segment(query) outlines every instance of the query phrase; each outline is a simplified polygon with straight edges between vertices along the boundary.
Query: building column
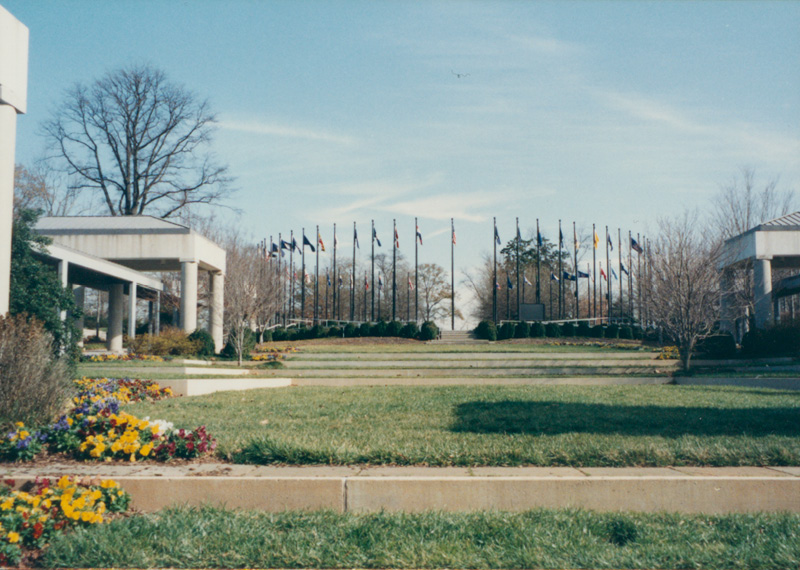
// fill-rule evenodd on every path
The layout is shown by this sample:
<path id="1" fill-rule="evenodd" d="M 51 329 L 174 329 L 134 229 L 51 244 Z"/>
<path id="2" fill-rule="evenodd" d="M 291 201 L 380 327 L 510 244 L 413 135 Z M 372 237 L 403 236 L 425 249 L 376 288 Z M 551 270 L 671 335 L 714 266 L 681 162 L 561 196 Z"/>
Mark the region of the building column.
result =
<path id="1" fill-rule="evenodd" d="M 85 322 L 84 316 L 85 294 L 85 287 L 81 286 L 75 286 L 73 289 L 73 294 L 77 310 L 80 316 L 75 319 L 75 325 L 79 332 L 78 345 L 79 347 L 83 347 L 84 326 Z"/>
<path id="2" fill-rule="evenodd" d="M 224 274 L 221 272 L 214 272 L 210 274 L 211 296 L 211 300 L 209 310 L 209 331 L 214 341 L 216 352 L 220 352 L 223 348 L 224 285 Z"/>
<path id="3" fill-rule="evenodd" d="M 123 301 L 124 289 L 123 284 L 112 284 L 109 289 L 108 313 L 107 346 L 107 350 L 118 354 L 123 352 L 123 309 L 124 305 Z"/>
<path id="4" fill-rule="evenodd" d="M 68 269 L 69 265 L 67 261 L 62 260 L 58 262 L 57 271 L 60 282 L 62 287 L 68 288 Z M 67 311 L 63 309 L 60 313 L 60 317 L 62 321 L 65 321 L 67 317 Z"/>
<path id="5" fill-rule="evenodd" d="M 0 219 L 0 317 L 9 311 L 11 246 L 13 215 L 15 141 L 16 133 L 16 110 L 9 105 L 0 104 L 0 215 L 3 219 Z"/>
<path id="6" fill-rule="evenodd" d="M 159 290 L 156 294 L 155 309 L 154 334 L 159 336 L 160 332 L 160 323 L 161 301 L 161 293 Z"/>
<path id="7" fill-rule="evenodd" d="M 731 289 L 732 282 L 731 277 L 730 270 L 726 268 L 720 272 L 720 330 L 731 334 L 736 337 L 735 325 L 732 316 L 732 305 L 733 297 Z"/>
<path id="8" fill-rule="evenodd" d="M 181 260 L 181 281 L 180 320 L 181 328 L 184 332 L 191 333 L 197 328 L 198 270 L 198 262 L 195 260 Z"/>
<path id="9" fill-rule="evenodd" d="M 772 290 L 771 259 L 756 259 L 754 262 L 754 294 L 755 324 L 757 329 L 763 329 L 772 324 Z"/>
<path id="10" fill-rule="evenodd" d="M 137 285 L 134 281 L 129 284 L 128 322 L 128 335 L 129 341 L 134 339 L 136 334 L 136 325 L 137 303 Z"/>

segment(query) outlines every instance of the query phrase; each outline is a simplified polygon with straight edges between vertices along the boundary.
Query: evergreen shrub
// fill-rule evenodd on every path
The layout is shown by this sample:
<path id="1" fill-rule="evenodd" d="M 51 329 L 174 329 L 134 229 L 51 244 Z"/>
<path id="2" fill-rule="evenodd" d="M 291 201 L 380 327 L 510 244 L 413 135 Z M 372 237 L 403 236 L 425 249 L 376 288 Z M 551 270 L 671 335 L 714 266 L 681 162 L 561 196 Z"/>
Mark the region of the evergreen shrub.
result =
<path id="1" fill-rule="evenodd" d="M 523 339 L 531 337 L 531 325 L 528 323 L 524 321 L 517 323 L 515 331 L 515 338 Z"/>
<path id="2" fill-rule="evenodd" d="M 392 321 L 386 326 L 385 336 L 392 337 L 399 337 L 403 326 L 399 321 Z"/>
<path id="3" fill-rule="evenodd" d="M 372 327 L 370 323 L 364 322 L 358 327 L 357 336 L 362 337 L 369 337 L 373 335 Z"/>
<path id="4" fill-rule="evenodd" d="M 570 338 L 576 336 L 576 325 L 573 323 L 565 323 L 561 325 L 561 336 Z"/>
<path id="5" fill-rule="evenodd" d="M 611 324 L 606 327 L 605 332 L 605 338 L 609 338 L 616 339 L 620 338 L 620 326 L 616 324 Z"/>
<path id="6" fill-rule="evenodd" d="M 562 335 L 562 327 L 555 323 L 548 323 L 545 327 L 545 333 L 547 337 L 552 338 L 560 338 Z"/>
<path id="7" fill-rule="evenodd" d="M 580 321 L 577 326 L 576 335 L 578 337 L 587 337 L 591 336 L 591 329 L 587 321 Z"/>
<path id="8" fill-rule="evenodd" d="M 328 330 L 328 336 L 333 337 L 341 337 L 343 333 L 342 329 L 335 325 L 331 326 Z"/>
<path id="9" fill-rule="evenodd" d="M 419 340 L 426 341 L 437 339 L 439 334 L 439 330 L 435 323 L 426 320 L 423 324 L 420 330 Z"/>
<path id="10" fill-rule="evenodd" d="M 620 327 L 619 332 L 619 338 L 622 339 L 633 339 L 633 331 L 631 327 L 629 326 L 624 326 L 626 325 Z"/>
<path id="11" fill-rule="evenodd" d="M 605 332 L 605 328 L 601 325 L 596 325 L 592 327 L 591 328 L 590 336 L 593 338 L 604 338 Z"/>
<path id="12" fill-rule="evenodd" d="M 276 342 L 280 342 L 288 340 L 288 334 L 285 328 L 277 328 L 272 331 L 272 340 Z"/>
<path id="13" fill-rule="evenodd" d="M 485 321 L 480 321 L 478 325 L 474 331 L 475 336 L 479 339 L 487 340 L 492 341 L 496 341 L 498 336 L 498 332 L 495 324 L 491 321 L 483 320 Z"/>
<path id="14" fill-rule="evenodd" d="M 353 338 L 357 336 L 358 329 L 354 323 L 347 323 L 344 328 L 344 336 L 347 338 Z"/>
<path id="15" fill-rule="evenodd" d="M 504 322 L 501 326 L 498 335 L 498 340 L 506 340 L 512 338 L 515 332 L 516 328 L 515 324 L 511 322 Z"/>
<path id="16" fill-rule="evenodd" d="M 705 354 L 708 358 L 717 359 L 728 359 L 736 356 L 736 344 L 733 337 L 729 332 L 712 335 L 700 340 L 697 345 L 697 351 Z"/>
<path id="17" fill-rule="evenodd" d="M 546 333 L 545 325 L 540 322 L 536 322 L 531 325 L 530 332 L 530 336 L 533 338 L 544 338 Z"/>
<path id="18" fill-rule="evenodd" d="M 419 334 L 419 327 L 416 322 L 411 321 L 405 324 L 402 328 L 399 335 L 404 338 L 413 339 L 417 338 Z"/>
<path id="19" fill-rule="evenodd" d="M 196 344 L 197 350 L 195 354 L 198 356 L 213 356 L 215 353 L 215 346 L 213 338 L 207 330 L 203 329 L 197 329 L 189 335 L 188 339 Z"/>

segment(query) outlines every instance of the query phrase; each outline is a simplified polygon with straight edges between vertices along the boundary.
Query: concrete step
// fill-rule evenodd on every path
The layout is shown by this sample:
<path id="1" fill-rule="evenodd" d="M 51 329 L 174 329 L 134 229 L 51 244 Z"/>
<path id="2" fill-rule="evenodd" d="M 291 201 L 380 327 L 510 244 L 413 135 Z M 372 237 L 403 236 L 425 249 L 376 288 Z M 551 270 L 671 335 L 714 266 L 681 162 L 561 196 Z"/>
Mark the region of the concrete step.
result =
<path id="1" fill-rule="evenodd" d="M 603 375 L 583 376 L 567 376 L 559 377 L 549 376 L 531 377 L 470 376 L 455 377 L 437 376 L 379 377 L 373 376 L 355 377 L 294 377 L 291 381 L 292 386 L 313 386 L 336 387 L 365 386 L 425 386 L 522 385 L 534 386 L 539 385 L 592 385 L 596 386 L 619 385 L 658 385 L 671 384 L 673 379 L 669 376 L 607 376 Z"/>
<path id="2" fill-rule="evenodd" d="M 639 351 L 621 351 L 610 353 L 586 351 L 588 352 L 476 352 L 464 351 L 442 352 L 390 352 L 303 352 L 295 353 L 283 362 L 288 362 L 318 360 L 337 361 L 342 360 L 353 361 L 362 360 L 366 361 L 397 360 L 411 361 L 420 360 L 430 361 L 435 360 L 460 361 L 499 360 L 601 360 L 605 359 L 622 360 L 656 360 L 659 353 Z M 669 360 L 664 362 L 678 362 Z"/>
<path id="3" fill-rule="evenodd" d="M 275 373 L 280 375 L 295 378 L 312 377 L 335 378 L 346 378 L 367 377 L 372 378 L 417 377 L 427 378 L 446 377 L 491 377 L 495 378 L 508 377 L 565 376 L 616 375 L 664 375 L 675 370 L 675 366 L 649 367 L 633 365 L 631 366 L 610 366 L 604 367 L 584 366 L 580 367 L 574 366 L 487 368 L 430 368 L 426 369 L 398 368 L 333 369 L 333 368 L 283 370 Z"/>
<path id="4" fill-rule="evenodd" d="M 310 361 L 296 360 L 284 362 L 284 367 L 291 369 L 323 369 L 327 370 L 342 369 L 366 369 L 379 370 L 390 369 L 417 370 L 440 369 L 458 370 L 469 369 L 495 370 L 518 369 L 533 369 L 557 367 L 627 368 L 664 369 L 672 369 L 679 365 L 678 361 L 606 359 L 584 360 L 548 359 L 518 359 L 510 360 L 496 359 L 422 360 L 358 360 L 350 361 L 337 359 L 335 360 L 316 360 Z"/>
<path id="5" fill-rule="evenodd" d="M 210 463 L 175 466 L 152 464 L 116 465 L 89 463 L 28 468 L 23 464 L 0 464 L 0 477 L 14 479 L 18 486 L 40 477 L 55 479 L 67 475 L 115 479 L 132 497 L 132 508 L 148 513 L 174 505 L 212 505 L 269 511 L 329 509 L 339 512 L 375 512 L 380 510 L 411 512 L 432 510 L 455 511 L 499 510 L 518 511 L 539 508 L 582 508 L 604 511 L 715 513 L 800 511 L 800 467 L 744 467 L 722 468 L 684 467 L 645 468 L 501 467 L 452 468 L 333 466 L 283 467 L 238 465 Z"/>

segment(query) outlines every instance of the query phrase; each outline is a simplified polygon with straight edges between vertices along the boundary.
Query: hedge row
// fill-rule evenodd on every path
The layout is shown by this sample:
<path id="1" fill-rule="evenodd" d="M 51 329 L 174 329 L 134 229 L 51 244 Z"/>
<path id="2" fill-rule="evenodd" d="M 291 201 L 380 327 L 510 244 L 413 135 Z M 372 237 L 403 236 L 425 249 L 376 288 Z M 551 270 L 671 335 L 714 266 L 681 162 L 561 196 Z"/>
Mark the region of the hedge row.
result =
<path id="1" fill-rule="evenodd" d="M 353 338 L 360 337 L 396 337 L 414 339 L 425 341 L 436 339 L 439 335 L 439 329 L 433 322 L 427 321 L 419 327 L 416 322 L 409 322 L 404 324 L 398 321 L 386 322 L 382 321 L 377 323 L 363 323 L 359 325 L 348 323 L 342 327 L 336 325 L 329 327 L 318 325 L 312 327 L 278 328 L 264 332 L 264 342 L 279 341 L 290 341 L 314 339 L 318 338 L 337 337 Z"/>
<path id="2" fill-rule="evenodd" d="M 641 327 L 622 326 L 614 324 L 607 326 L 597 325 L 592 327 L 586 322 L 557 324 L 551 323 L 504 322 L 498 329 L 492 321 L 481 321 L 474 331 L 477 338 L 493 341 L 514 338 L 547 338 L 576 337 L 627 339 L 641 339 L 643 335 Z"/>

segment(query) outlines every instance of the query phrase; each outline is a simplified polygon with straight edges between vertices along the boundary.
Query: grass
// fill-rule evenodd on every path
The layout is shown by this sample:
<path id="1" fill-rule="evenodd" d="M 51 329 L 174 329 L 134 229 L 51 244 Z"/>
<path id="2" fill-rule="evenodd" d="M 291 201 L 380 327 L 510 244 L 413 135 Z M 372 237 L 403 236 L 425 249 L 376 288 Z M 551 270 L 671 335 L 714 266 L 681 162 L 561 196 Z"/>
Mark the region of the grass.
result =
<path id="1" fill-rule="evenodd" d="M 388 386 L 337 388 L 310 387 L 230 392 L 127 406 L 127 410 L 137 415 L 163 418 L 185 428 L 204 423 L 219 442 L 218 452 L 225 458 L 240 463 L 449 465 L 463 466 L 539 465 L 543 466 L 800 465 L 800 392 L 745 388 L 665 385 L 657 386 Z"/>
<path id="2" fill-rule="evenodd" d="M 295 568 L 645 568 L 679 569 L 693 567 L 712 569 L 758 568 L 765 569 L 797 568 L 800 557 L 800 514 L 749 514 L 715 515 L 602 513 L 580 510 L 538 510 L 516 513 L 503 512 L 406 514 L 400 513 L 342 514 L 331 512 L 286 512 L 277 514 L 207 508 L 175 508 L 153 514 L 139 515 L 54 537 L 41 562 L 48 567 Z"/>
<path id="3" fill-rule="evenodd" d="M 425 353 L 452 353 L 475 352 L 489 353 L 500 352 L 535 352 L 539 353 L 556 352 L 591 352 L 606 353 L 640 351 L 651 352 L 655 349 L 630 341 L 616 341 L 620 346 L 614 347 L 605 345 L 597 347 L 596 342 L 602 343 L 601 339 L 590 344 L 560 345 L 520 341 L 501 341 L 489 344 L 448 345 L 444 344 L 431 345 L 417 342 L 393 344 L 326 344 L 322 342 L 318 344 L 312 343 L 266 343 L 271 346 L 297 346 L 302 352 L 325 353 L 402 353 L 406 352 Z M 552 342 L 575 342 L 568 339 L 552 339 Z M 626 348 L 622 348 L 623 342 Z"/>

